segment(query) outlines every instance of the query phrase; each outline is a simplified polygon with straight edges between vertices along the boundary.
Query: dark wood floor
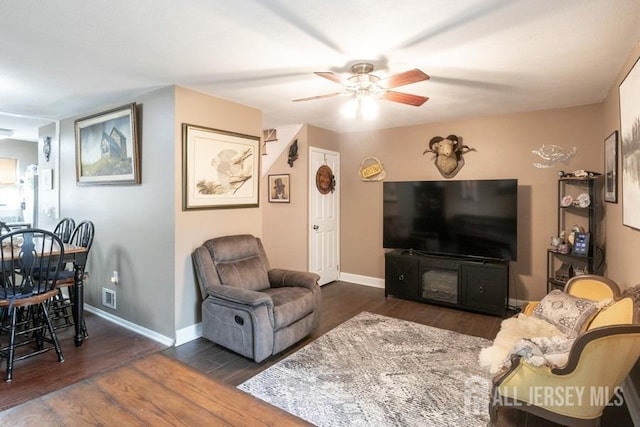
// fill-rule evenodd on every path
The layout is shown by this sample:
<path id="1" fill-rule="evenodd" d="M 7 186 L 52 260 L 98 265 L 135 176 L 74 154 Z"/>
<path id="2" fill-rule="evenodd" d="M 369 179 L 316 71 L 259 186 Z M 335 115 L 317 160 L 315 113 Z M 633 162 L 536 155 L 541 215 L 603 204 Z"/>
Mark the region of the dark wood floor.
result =
<path id="1" fill-rule="evenodd" d="M 88 314 L 87 321 L 90 337 L 81 348 L 74 348 L 71 330 L 63 332 L 61 336 L 66 359 L 63 364 L 58 364 L 54 352 L 16 364 L 14 380 L 11 384 L 0 383 L 0 410 L 34 399 L 66 386 L 120 367 L 127 363 L 155 352 L 159 352 L 186 364 L 210 378 L 235 386 L 243 382 L 362 311 L 367 311 L 467 334 L 492 339 L 496 334 L 502 319 L 494 317 L 393 298 L 384 298 L 384 290 L 341 282 L 337 282 L 322 287 L 323 307 L 320 329 L 301 342 L 285 351 L 258 364 L 218 346 L 204 339 L 198 339 L 178 347 L 167 348 L 98 317 Z M 505 411 L 500 414 L 499 427 L 526 426 L 551 427 L 555 424 L 515 411 Z M 625 407 L 610 407 L 605 412 L 602 425 L 621 427 L 633 425 Z M 44 373 L 36 372 L 36 366 L 46 369 Z"/>
<path id="2" fill-rule="evenodd" d="M 310 336 L 281 353 L 258 364 L 246 358 L 240 356 L 205 339 L 199 339 L 186 344 L 168 349 L 165 353 L 182 361 L 208 375 L 233 385 L 238 385 L 359 313 L 363 311 L 367 311 L 471 335 L 492 339 L 497 334 L 502 318 L 488 316 L 410 301 L 384 297 L 384 290 L 341 282 L 336 282 L 322 287 L 322 312 L 320 328 Z"/>

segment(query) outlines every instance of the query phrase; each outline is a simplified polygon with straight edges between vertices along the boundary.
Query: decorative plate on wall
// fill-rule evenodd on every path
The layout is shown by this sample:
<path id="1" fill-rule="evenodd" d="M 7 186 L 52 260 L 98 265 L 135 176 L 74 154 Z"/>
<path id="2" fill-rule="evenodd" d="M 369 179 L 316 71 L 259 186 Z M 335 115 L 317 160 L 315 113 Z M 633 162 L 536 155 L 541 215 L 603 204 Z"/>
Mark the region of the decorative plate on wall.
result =
<path id="1" fill-rule="evenodd" d="M 318 169 L 316 173 L 316 186 L 318 190 L 321 194 L 327 194 L 334 191 L 335 187 L 335 178 L 333 173 L 330 167 L 326 165 L 321 165 Z"/>

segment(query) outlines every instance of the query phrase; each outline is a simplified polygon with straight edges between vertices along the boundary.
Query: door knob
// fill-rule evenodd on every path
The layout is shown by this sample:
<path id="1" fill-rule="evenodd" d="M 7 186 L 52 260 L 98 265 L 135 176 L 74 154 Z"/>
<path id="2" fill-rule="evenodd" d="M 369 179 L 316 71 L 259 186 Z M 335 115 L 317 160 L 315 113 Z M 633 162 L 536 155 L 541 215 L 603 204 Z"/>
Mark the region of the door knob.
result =
<path id="1" fill-rule="evenodd" d="M 318 225 L 314 225 L 313 228 L 313 229 L 317 231 L 319 228 L 319 226 Z"/>

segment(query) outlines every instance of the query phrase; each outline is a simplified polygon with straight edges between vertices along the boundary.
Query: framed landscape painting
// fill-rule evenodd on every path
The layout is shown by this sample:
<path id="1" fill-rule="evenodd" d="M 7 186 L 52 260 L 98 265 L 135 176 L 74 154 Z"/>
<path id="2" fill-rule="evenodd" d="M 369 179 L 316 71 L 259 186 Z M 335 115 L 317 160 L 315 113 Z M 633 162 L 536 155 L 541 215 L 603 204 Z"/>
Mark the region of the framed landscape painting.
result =
<path id="1" fill-rule="evenodd" d="M 260 137 L 247 135 L 183 123 L 182 127 L 183 145 L 183 210 L 200 209 L 255 207 L 259 206 L 259 145 Z"/>
<path id="2" fill-rule="evenodd" d="M 620 110 L 620 132 L 621 148 L 622 184 L 623 224 L 640 230 L 640 67 L 637 59 L 635 64 L 619 86 Z"/>
<path id="3" fill-rule="evenodd" d="M 140 172 L 139 142 L 137 133 L 136 104 L 132 103 L 118 108 L 76 120 L 75 125 L 76 157 L 76 176 L 78 185 L 119 184 L 137 184 L 141 183 Z"/>

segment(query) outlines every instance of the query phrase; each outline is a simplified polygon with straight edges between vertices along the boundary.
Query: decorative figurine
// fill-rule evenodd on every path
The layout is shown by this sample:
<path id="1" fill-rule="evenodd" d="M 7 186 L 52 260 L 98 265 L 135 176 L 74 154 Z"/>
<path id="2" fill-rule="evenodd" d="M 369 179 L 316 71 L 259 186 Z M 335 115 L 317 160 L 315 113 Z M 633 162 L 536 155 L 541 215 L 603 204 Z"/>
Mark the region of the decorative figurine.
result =
<path id="1" fill-rule="evenodd" d="M 297 139 L 296 139 L 289 148 L 288 161 L 289 166 L 293 168 L 293 165 L 294 161 L 298 159 L 298 143 Z"/>

